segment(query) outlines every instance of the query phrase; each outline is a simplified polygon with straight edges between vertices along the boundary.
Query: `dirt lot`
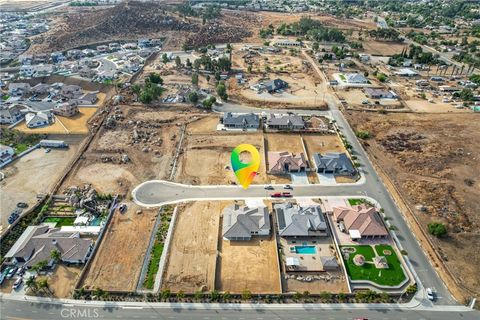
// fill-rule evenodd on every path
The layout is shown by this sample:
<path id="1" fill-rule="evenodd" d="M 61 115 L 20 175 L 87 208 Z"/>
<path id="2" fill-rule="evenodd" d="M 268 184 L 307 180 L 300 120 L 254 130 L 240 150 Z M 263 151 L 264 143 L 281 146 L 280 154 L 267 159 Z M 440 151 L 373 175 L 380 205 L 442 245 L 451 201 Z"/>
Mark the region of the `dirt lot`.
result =
<path id="1" fill-rule="evenodd" d="M 224 201 L 218 201 L 214 202 L 194 202 L 186 204 L 183 208 L 179 207 L 173 236 L 171 240 L 168 260 L 163 277 L 162 287 L 170 289 L 173 293 L 181 290 L 192 293 L 198 290 L 207 291 L 214 290 L 217 248 L 217 237 L 219 230 L 219 225 L 220 215 L 224 207 L 228 206 L 232 202 Z"/>
<path id="2" fill-rule="evenodd" d="M 476 251 L 480 244 L 478 233 L 480 206 L 478 200 L 480 189 L 480 164 L 478 160 L 480 149 L 479 143 L 468 143 L 480 140 L 480 123 L 475 115 L 469 114 L 400 114 L 378 115 L 351 112 L 348 117 L 354 128 L 371 131 L 376 138 L 368 140 L 365 145 L 372 159 L 389 177 L 424 228 L 431 222 L 441 222 L 447 224 L 448 236 L 443 239 L 431 238 L 444 261 L 463 286 L 467 288 L 467 295 L 478 294 L 480 286 L 479 257 Z M 416 210 L 416 205 L 425 205 L 425 211 Z"/>
<path id="3" fill-rule="evenodd" d="M 215 115 L 209 115 L 198 120 L 190 123 L 187 128 L 187 132 L 191 134 L 204 134 L 209 133 L 216 132 L 217 125 L 219 122 L 219 117 Z"/>
<path id="4" fill-rule="evenodd" d="M 103 290 L 122 291 L 135 291 L 142 264 L 149 242 L 149 237 L 155 222 L 155 218 L 157 214 L 157 210 L 143 210 L 142 214 L 136 214 L 136 211 L 141 208 L 131 202 L 127 202 L 128 210 L 123 215 L 116 211 L 114 216 L 106 231 L 105 237 L 94 259 L 91 263 L 88 274 L 84 282 L 85 288 L 102 288 Z"/>
<path id="5" fill-rule="evenodd" d="M 337 135 L 326 135 L 304 134 L 303 137 L 304 142 L 309 154 L 309 159 L 313 164 L 313 154 L 316 153 L 324 154 L 330 152 L 346 152 L 341 141 Z"/>
<path id="6" fill-rule="evenodd" d="M 305 282 L 294 279 L 287 279 L 286 282 L 285 292 L 298 292 L 302 293 L 305 291 L 312 293 L 319 293 L 324 291 L 331 293 L 344 293 L 348 292 L 348 287 L 343 272 L 339 271 L 337 272 L 313 273 L 304 274 L 310 276 L 314 275 L 325 276 L 330 276 L 335 277 L 328 281 L 324 280 L 319 280 L 311 282 Z"/>
<path id="7" fill-rule="evenodd" d="M 67 298 L 71 297 L 75 285 L 81 272 L 81 267 L 75 266 L 67 266 L 60 264 L 55 270 L 54 274 L 48 279 L 49 285 L 54 297 L 61 298 Z"/>
<path id="8" fill-rule="evenodd" d="M 378 41 L 372 40 L 364 41 L 362 43 L 364 49 L 364 53 L 375 55 L 390 56 L 402 51 L 407 45 L 403 43 Z"/>
<path id="9" fill-rule="evenodd" d="M 5 179 L 0 182 L 1 223 L 2 227 L 6 227 L 8 215 L 16 206 L 16 202 L 26 202 L 30 206 L 36 203 L 36 195 L 39 193 L 47 193 L 60 176 L 79 148 L 84 136 L 72 136 L 55 136 L 54 139 L 61 139 L 67 142 L 71 146 L 67 149 L 52 149 L 50 153 L 45 153 L 43 149 L 39 149 L 35 150 L 9 165 L 5 167 L 2 171 L 5 175 Z M 32 183 L 32 177 L 35 177 L 35 183 Z"/>
<path id="10" fill-rule="evenodd" d="M 228 133 L 224 134 L 203 135 L 199 134 L 186 136 L 183 153 L 180 159 L 178 174 L 175 180 L 182 183 L 199 184 L 229 184 L 236 181 L 233 171 L 230 168 L 230 159 L 231 151 L 238 145 L 244 143 L 249 143 L 254 145 L 259 151 L 261 158 L 261 162 L 258 175 L 253 182 L 259 184 L 266 182 L 265 163 L 261 133 L 242 134 Z"/>
<path id="11" fill-rule="evenodd" d="M 266 134 L 267 143 L 266 147 L 268 152 L 273 152 L 288 151 L 294 153 L 304 153 L 304 152 L 301 140 L 301 136 L 298 134 L 290 134 L 274 133 Z"/>
<path id="12" fill-rule="evenodd" d="M 221 258 L 218 272 L 217 289 L 221 291 L 229 291 L 232 293 L 240 293 L 246 289 L 253 293 L 281 293 L 280 278 L 278 267 L 278 259 L 275 239 L 272 235 L 268 237 L 255 237 L 248 241 L 227 241 L 220 239 L 221 243 L 220 254 Z"/>

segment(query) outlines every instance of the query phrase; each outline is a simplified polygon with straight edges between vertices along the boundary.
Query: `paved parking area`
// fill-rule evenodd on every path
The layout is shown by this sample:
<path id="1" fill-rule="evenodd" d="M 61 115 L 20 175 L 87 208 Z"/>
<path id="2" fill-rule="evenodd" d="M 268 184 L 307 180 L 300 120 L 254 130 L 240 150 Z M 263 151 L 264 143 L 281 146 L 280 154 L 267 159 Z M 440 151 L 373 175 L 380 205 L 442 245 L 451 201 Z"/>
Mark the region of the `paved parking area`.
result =
<path id="1" fill-rule="evenodd" d="M 305 184 L 309 184 L 308 178 L 306 172 L 301 172 L 297 173 L 293 173 L 289 174 L 291 175 L 292 184 L 296 185 Z"/>
<path id="2" fill-rule="evenodd" d="M 320 182 L 320 184 L 325 185 L 337 185 L 337 183 L 333 174 L 331 174 L 317 173 L 317 176 Z"/>

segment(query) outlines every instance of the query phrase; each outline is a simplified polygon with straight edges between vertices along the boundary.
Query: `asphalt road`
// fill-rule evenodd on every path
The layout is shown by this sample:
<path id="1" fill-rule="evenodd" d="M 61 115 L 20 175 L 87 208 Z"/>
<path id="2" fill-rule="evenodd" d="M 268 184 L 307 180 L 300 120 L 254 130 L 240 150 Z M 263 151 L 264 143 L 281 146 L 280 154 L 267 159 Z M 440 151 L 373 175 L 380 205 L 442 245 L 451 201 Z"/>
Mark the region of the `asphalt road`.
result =
<path id="1" fill-rule="evenodd" d="M 185 320 L 196 319 L 208 320 L 213 319 L 258 320 L 325 320 L 336 319 L 340 320 L 364 318 L 372 320 L 377 319 L 388 320 L 392 319 L 405 320 L 429 319 L 436 320 L 468 320 L 479 319 L 480 315 L 478 311 L 438 310 L 419 309 L 415 308 L 410 310 L 396 308 L 390 309 L 350 309 L 339 306 L 338 309 L 329 307 L 323 308 L 318 308 L 313 305 L 281 305 L 272 309 L 253 305 L 247 309 L 234 306 L 230 308 L 222 307 L 217 308 L 213 307 L 199 308 L 195 307 L 187 308 L 168 305 L 161 306 L 147 305 L 143 307 L 93 307 L 75 304 L 36 303 L 20 301 L 1 301 L 0 306 L 2 320 L 21 320 L 26 319 L 45 320 L 68 319 L 169 319 Z"/>

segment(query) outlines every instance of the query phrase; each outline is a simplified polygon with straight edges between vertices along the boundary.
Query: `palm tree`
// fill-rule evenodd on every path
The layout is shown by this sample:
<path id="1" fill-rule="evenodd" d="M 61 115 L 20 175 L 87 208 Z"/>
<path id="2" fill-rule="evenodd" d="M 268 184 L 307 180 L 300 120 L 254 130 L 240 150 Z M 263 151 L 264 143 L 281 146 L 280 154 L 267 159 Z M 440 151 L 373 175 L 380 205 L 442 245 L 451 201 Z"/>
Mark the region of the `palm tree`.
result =
<path id="1" fill-rule="evenodd" d="M 44 292 L 51 294 L 51 290 L 50 290 L 48 281 L 45 277 L 45 279 L 42 279 L 37 282 L 38 288 L 44 290 Z"/>
<path id="2" fill-rule="evenodd" d="M 33 294 L 34 293 L 38 290 L 38 285 L 36 281 L 34 276 L 30 276 L 26 281 L 25 284 L 28 289 L 32 290 Z"/>
<path id="3" fill-rule="evenodd" d="M 54 261 L 56 263 L 60 260 L 61 256 L 61 253 L 56 249 L 52 249 L 51 254 L 50 252 L 50 256 Z"/>
<path id="4" fill-rule="evenodd" d="M 181 289 L 177 294 L 177 299 L 181 299 L 185 298 L 185 294 Z"/>

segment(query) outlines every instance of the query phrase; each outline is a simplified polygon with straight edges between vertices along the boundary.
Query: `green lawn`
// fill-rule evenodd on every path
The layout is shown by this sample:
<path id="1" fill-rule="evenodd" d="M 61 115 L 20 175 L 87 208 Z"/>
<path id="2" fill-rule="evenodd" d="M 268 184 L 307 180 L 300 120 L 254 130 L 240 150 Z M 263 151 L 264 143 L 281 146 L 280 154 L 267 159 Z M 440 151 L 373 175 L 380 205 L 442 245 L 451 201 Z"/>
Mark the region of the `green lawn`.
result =
<path id="1" fill-rule="evenodd" d="M 155 241 L 155 243 L 152 249 L 151 257 L 149 262 L 147 274 L 144 283 L 144 287 L 148 289 L 153 289 L 156 274 L 158 273 L 160 259 L 163 252 L 164 244 L 158 241 Z"/>
<path id="2" fill-rule="evenodd" d="M 400 261 L 392 247 L 388 245 L 378 245 L 374 247 L 379 255 L 384 255 L 383 250 L 389 250 L 392 254 L 386 257 L 389 267 L 388 269 L 377 269 L 373 263 L 366 263 L 362 266 L 357 266 L 353 263 L 353 259 L 356 254 L 362 254 L 365 258 L 366 261 L 373 262 L 373 259 L 376 255 L 372 247 L 367 245 L 360 246 L 341 246 L 344 247 L 354 247 L 357 251 L 350 255 L 348 261 L 344 259 L 346 268 L 349 275 L 352 280 L 368 280 L 376 283 L 380 285 L 394 286 L 400 284 L 405 279 L 405 275 L 401 267 Z"/>
<path id="3" fill-rule="evenodd" d="M 339 74 L 340 79 L 345 82 L 346 82 L 346 78 L 344 74 Z"/>
<path id="4" fill-rule="evenodd" d="M 56 223 L 55 227 L 58 228 L 64 226 L 73 226 L 73 225 L 75 218 L 76 217 L 47 217 L 42 221 L 51 223 L 54 222 Z"/>
<path id="5" fill-rule="evenodd" d="M 358 205 L 362 204 L 363 203 L 362 199 L 348 199 L 348 201 L 351 206 Z"/>

